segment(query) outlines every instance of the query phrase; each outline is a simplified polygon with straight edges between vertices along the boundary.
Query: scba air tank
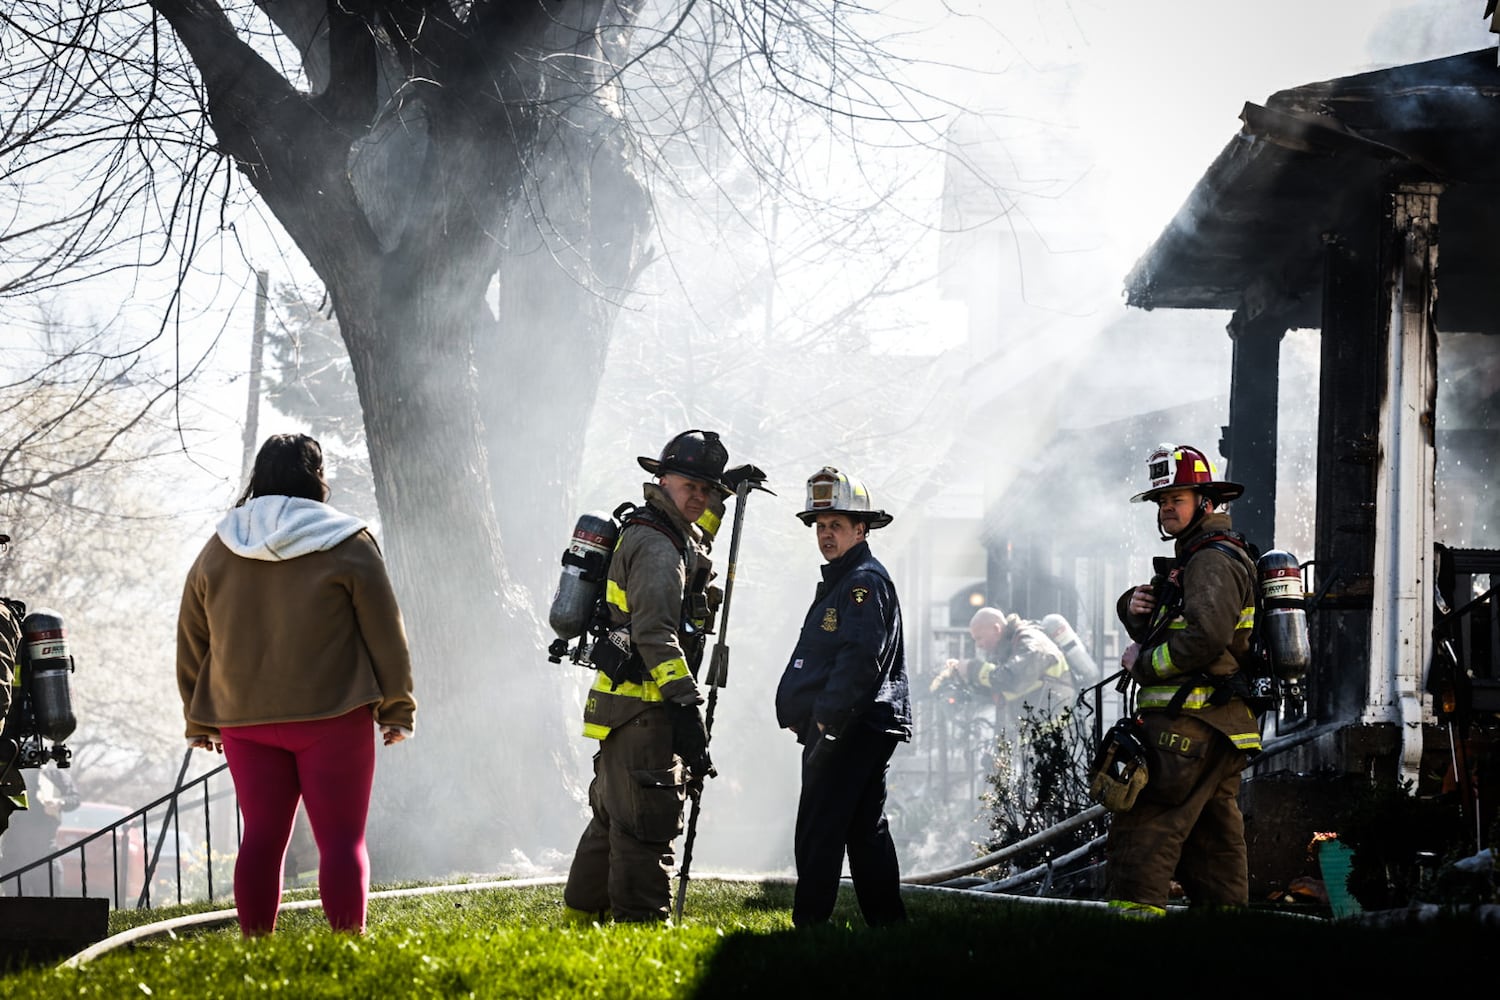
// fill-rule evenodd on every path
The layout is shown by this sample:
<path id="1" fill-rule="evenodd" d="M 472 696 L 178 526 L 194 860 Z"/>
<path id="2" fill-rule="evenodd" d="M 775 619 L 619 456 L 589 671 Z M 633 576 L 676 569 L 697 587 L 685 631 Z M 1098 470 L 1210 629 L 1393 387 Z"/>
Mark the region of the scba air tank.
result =
<path id="1" fill-rule="evenodd" d="M 1311 664 L 1311 653 L 1308 635 L 1304 588 L 1301 568 L 1295 556 L 1286 551 L 1274 549 L 1263 554 L 1257 562 L 1257 573 L 1262 599 L 1262 607 L 1265 618 L 1261 631 L 1269 650 L 1277 675 L 1284 680 L 1295 680 L 1301 677 Z"/>
<path id="2" fill-rule="evenodd" d="M 71 703 L 69 674 L 74 670 L 73 660 L 67 649 L 66 632 L 59 614 L 49 609 L 40 609 L 25 616 L 22 628 L 24 685 L 30 693 L 35 729 L 41 736 L 55 743 L 60 743 L 73 733 L 76 727 L 76 720 Z"/>
<path id="3" fill-rule="evenodd" d="M 1099 679 L 1099 670 L 1097 664 L 1084 646 L 1069 622 L 1060 614 L 1053 613 L 1044 616 L 1040 623 L 1043 629 L 1063 653 L 1070 670 L 1074 675 L 1080 686 L 1090 685 Z"/>
<path id="4" fill-rule="evenodd" d="M 568 547 L 562 557 L 562 571 L 549 613 L 549 624 L 560 639 L 570 640 L 581 635 L 591 623 L 599 594 L 620 529 L 608 515 L 600 513 L 587 513 L 578 518 Z"/>

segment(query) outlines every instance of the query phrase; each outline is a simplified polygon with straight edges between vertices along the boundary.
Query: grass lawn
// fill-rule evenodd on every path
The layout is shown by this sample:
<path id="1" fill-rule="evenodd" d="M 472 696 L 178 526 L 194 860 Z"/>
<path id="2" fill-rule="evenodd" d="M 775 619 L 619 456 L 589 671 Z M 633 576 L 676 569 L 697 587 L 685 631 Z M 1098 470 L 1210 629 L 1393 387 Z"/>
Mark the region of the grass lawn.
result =
<path id="1" fill-rule="evenodd" d="M 243 942 L 234 924 L 182 930 L 102 953 L 79 967 L 14 967 L 0 978 L 1 998 L 408 998 L 553 998 L 888 997 L 913 998 L 972 997 L 1021 990 L 1065 997 L 1107 991 L 1141 995 L 1159 989 L 1206 991 L 1220 998 L 1264 996 L 1267 991 L 1361 990 L 1378 997 L 1411 985 L 1431 988 L 1492 952 L 1500 932 L 1470 917 L 1376 924 L 1256 911 L 1228 914 L 1173 913 L 1157 920 L 1131 920 L 1101 909 L 921 891 L 908 894 L 909 922 L 898 928 L 866 929 L 847 887 L 830 926 L 798 931 L 790 927 L 791 886 L 702 879 L 689 884 L 682 925 L 564 927 L 559 919 L 561 887 L 554 884 L 372 899 L 367 937 L 358 940 L 328 932 L 319 909 L 284 910 L 276 935 Z M 113 914 L 111 931 L 209 909 L 201 906 Z"/>

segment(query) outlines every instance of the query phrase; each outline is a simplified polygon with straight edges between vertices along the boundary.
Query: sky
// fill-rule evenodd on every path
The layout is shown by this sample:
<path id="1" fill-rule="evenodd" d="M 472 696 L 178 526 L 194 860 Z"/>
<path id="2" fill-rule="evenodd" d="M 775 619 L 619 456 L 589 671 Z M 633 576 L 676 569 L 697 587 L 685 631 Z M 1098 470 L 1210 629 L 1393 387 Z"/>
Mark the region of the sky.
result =
<path id="1" fill-rule="evenodd" d="M 1033 237 L 1035 249 L 1024 255 L 1026 307 L 1054 313 L 1062 336 L 1038 339 L 1060 352 L 1076 349 L 1123 312 L 1123 277 L 1180 206 L 1197 178 L 1237 131 L 1243 102 L 1262 102 L 1277 90 L 1365 70 L 1495 45 L 1477 0 L 1267 0 L 1252 6 L 1208 0 L 1067 0 L 891 0 L 877 25 L 902 34 L 895 47 L 922 60 L 909 70 L 912 83 L 933 97 L 920 106 L 936 116 L 960 109 L 994 116 L 988 130 L 1005 141 L 1014 158 L 1014 174 L 997 178 L 1013 197 L 1013 224 Z M 245 244 L 248 266 L 233 247 L 200 267 L 202 304 L 192 317 L 188 344 L 212 355 L 206 391 L 195 394 L 207 423 L 223 427 L 223 442 L 197 456 L 231 495 L 237 490 L 255 268 L 268 268 L 273 284 L 312 280 L 298 254 L 245 227 L 236 237 Z M 940 303 L 922 308 L 935 318 L 923 341 L 953 345 L 958 317 Z M 258 436 L 292 428 L 290 422 L 262 406 Z"/>
<path id="2" fill-rule="evenodd" d="M 1238 129 L 1240 107 L 1299 84 L 1496 45 L 1477 0 L 1268 0 L 1253 4 L 1198 0 L 894 0 L 881 6 L 890 29 L 904 32 L 902 46 L 925 61 L 909 70 L 913 81 L 933 96 L 924 106 L 937 115 L 960 109 L 983 116 L 1009 152 L 1001 179 L 1013 201 L 1012 225 L 1027 235 L 1024 289 L 1000 291 L 1008 315 L 1024 316 L 1040 352 L 1076 353 L 1123 313 L 1123 277 L 1180 206 L 1195 182 Z M 207 355 L 209 369 L 192 396 L 192 423 L 205 426 L 192 453 L 206 480 L 192 501 L 206 529 L 238 492 L 256 268 L 270 269 L 273 284 L 310 280 L 297 254 L 245 225 L 222 254 L 199 262 L 182 342 L 184 360 Z M 784 571 L 747 550 L 744 605 L 736 603 L 736 630 L 747 630 L 755 618 L 754 587 Z M 727 688 L 719 719 L 726 731 L 749 724 L 765 707 L 761 695 Z M 797 508 L 802 495 L 799 474 L 786 471 L 774 499 L 757 497 L 756 518 Z M 732 853 L 731 839 L 711 815 L 699 844 L 708 865 Z M 127 321 L 150 324 L 154 297 L 144 288 L 109 293 L 138 307 Z M 586 478 L 618 480 L 622 459 L 616 454 L 590 455 Z M 954 343 L 951 308 L 918 309 L 936 318 L 927 332 L 937 342 Z M 301 428 L 265 407 L 260 410 L 257 437 Z M 796 569 L 810 590 L 817 558 L 809 541 Z M 652 454 L 660 444 L 653 429 L 638 437 L 639 454 Z M 760 842 L 780 842 L 784 831 L 754 828 L 747 834 Z M 753 783 L 756 775 L 726 767 L 723 783 Z M 784 735 L 774 733 L 777 765 L 791 754 Z M 765 789 L 766 801 L 788 803 L 783 789 Z M 162 341 L 163 362 L 173 364 L 170 341 Z M 778 622 L 777 641 L 796 621 Z M 910 498 L 887 497 L 893 510 Z M 793 587 L 795 604 L 807 596 Z"/>

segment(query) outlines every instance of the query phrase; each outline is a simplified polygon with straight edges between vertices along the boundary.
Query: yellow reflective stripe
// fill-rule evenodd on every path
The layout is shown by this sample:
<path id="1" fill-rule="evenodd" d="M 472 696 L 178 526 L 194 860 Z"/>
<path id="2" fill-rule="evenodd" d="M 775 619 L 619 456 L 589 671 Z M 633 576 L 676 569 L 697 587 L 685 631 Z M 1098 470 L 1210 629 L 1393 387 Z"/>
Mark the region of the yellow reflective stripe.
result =
<path id="1" fill-rule="evenodd" d="M 596 671 L 596 676 L 589 695 L 590 700 L 606 698 L 621 698 L 650 703 L 661 703 L 663 698 L 657 685 L 649 680 L 643 683 L 623 682 L 616 688 L 604 673 Z M 586 737 L 603 740 L 611 733 L 612 727 L 585 721 L 582 734 Z"/>
<path id="2" fill-rule="evenodd" d="M 648 702 L 659 702 L 663 701 L 658 685 L 649 679 L 643 683 L 623 682 L 616 687 L 604 673 L 598 671 L 591 692 L 595 695 L 628 698 Z"/>
<path id="3" fill-rule="evenodd" d="M 625 589 L 613 580 L 606 580 L 606 603 L 625 613 L 629 612 L 628 600 Z"/>
<path id="4" fill-rule="evenodd" d="M 1236 625 L 1236 630 L 1245 630 L 1254 628 L 1255 616 L 1255 610 L 1253 604 L 1242 609 L 1239 619 Z"/>
<path id="5" fill-rule="evenodd" d="M 696 523 L 706 532 L 711 536 L 716 536 L 723 519 L 710 507 L 705 510 Z"/>
<path id="6" fill-rule="evenodd" d="M 1174 686 L 1153 686 L 1141 688 L 1136 699 L 1139 707 L 1166 708 L 1180 689 Z M 1214 690 L 1211 686 L 1191 688 L 1181 707 L 1191 710 L 1200 710 L 1207 706 Z"/>
<path id="7" fill-rule="evenodd" d="M 688 666 L 683 658 L 676 657 L 662 662 L 650 670 L 655 686 L 660 686 L 691 675 Z M 660 695 L 658 691 L 656 700 L 660 700 Z"/>
<path id="8" fill-rule="evenodd" d="M 1132 901 L 1114 899 L 1108 902 L 1108 907 L 1113 910 L 1119 911 L 1123 914 L 1136 917 L 1147 916 L 1164 916 L 1166 912 L 1165 908 L 1148 904 L 1137 903 Z"/>
<path id="9" fill-rule="evenodd" d="M 998 665 L 989 661 L 982 664 L 977 677 L 977 683 L 987 687 L 991 686 L 990 680 Z"/>
<path id="10" fill-rule="evenodd" d="M 1167 677 L 1178 673 L 1172 662 L 1168 646 L 1164 643 L 1152 649 L 1150 660 L 1151 669 L 1156 677 Z"/>
<path id="11" fill-rule="evenodd" d="M 1230 735 L 1231 740 L 1237 749 L 1244 751 L 1253 750 L 1259 750 L 1262 748 L 1260 735 L 1257 731 L 1248 733 Z"/>

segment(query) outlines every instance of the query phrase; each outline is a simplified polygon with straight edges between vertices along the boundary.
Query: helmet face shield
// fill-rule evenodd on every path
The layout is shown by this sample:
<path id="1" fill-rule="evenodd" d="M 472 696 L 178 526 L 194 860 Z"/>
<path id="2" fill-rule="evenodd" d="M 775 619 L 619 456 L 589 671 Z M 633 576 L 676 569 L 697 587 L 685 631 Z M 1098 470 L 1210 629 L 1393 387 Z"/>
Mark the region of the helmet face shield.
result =
<path id="1" fill-rule="evenodd" d="M 1153 454 L 1148 462 L 1148 477 L 1154 483 L 1160 480 L 1169 480 L 1171 464 L 1167 456 L 1160 452 Z"/>
<path id="2" fill-rule="evenodd" d="M 861 480 L 841 473 L 834 467 L 825 467 L 808 479 L 805 508 L 796 515 L 805 523 L 811 525 L 818 513 L 844 513 L 866 521 L 872 530 L 890 524 L 894 517 L 886 512 L 872 509 L 868 491 Z"/>
<path id="3" fill-rule="evenodd" d="M 807 509 L 812 511 L 829 510 L 834 509 L 836 502 L 837 480 L 816 476 L 808 482 L 808 490 Z"/>

